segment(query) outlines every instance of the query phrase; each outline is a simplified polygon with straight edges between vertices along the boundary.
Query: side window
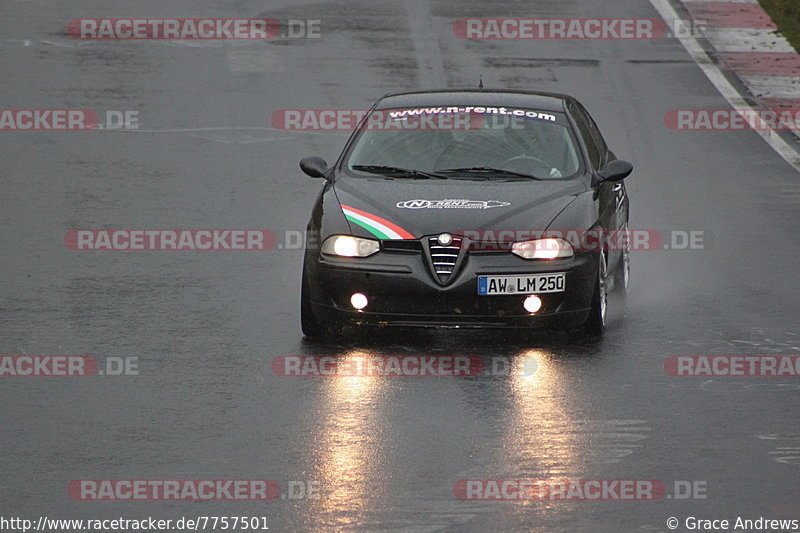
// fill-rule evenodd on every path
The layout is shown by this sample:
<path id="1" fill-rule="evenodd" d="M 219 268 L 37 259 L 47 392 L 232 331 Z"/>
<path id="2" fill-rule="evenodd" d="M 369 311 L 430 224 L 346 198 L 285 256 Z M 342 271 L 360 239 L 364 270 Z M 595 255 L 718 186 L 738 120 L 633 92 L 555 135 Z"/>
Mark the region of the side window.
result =
<path id="1" fill-rule="evenodd" d="M 592 168 L 599 171 L 601 163 L 601 154 L 595 142 L 594 136 L 592 134 L 590 123 L 591 120 L 581 108 L 571 103 L 569 105 L 570 111 L 577 124 L 579 132 L 586 146 Z"/>

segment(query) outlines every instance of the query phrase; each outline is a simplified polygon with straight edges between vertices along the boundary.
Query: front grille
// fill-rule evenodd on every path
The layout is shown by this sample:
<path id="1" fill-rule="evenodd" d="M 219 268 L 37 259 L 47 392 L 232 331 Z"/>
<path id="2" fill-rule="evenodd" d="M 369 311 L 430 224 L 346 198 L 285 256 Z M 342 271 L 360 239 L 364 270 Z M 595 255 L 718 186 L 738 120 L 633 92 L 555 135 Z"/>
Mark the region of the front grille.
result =
<path id="1" fill-rule="evenodd" d="M 462 239 L 458 237 L 453 237 L 453 241 L 448 245 L 441 245 L 438 241 L 438 237 L 429 237 L 429 247 L 433 269 L 438 278 L 441 283 L 446 283 L 455 270 L 458 261 L 462 246 Z"/>

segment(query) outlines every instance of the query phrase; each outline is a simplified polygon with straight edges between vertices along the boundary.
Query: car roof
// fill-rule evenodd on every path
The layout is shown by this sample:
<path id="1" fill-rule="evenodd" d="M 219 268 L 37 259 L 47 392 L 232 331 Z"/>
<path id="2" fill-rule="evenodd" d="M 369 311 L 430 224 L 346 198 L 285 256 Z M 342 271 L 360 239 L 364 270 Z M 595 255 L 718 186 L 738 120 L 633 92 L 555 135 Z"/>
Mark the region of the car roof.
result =
<path id="1" fill-rule="evenodd" d="M 501 106 L 521 108 L 527 108 L 555 112 L 564 112 L 565 101 L 573 98 L 563 94 L 517 90 L 467 89 L 444 89 L 440 90 L 393 93 L 385 95 L 377 104 L 376 109 L 431 107 L 466 106 L 473 106 L 496 107 Z"/>

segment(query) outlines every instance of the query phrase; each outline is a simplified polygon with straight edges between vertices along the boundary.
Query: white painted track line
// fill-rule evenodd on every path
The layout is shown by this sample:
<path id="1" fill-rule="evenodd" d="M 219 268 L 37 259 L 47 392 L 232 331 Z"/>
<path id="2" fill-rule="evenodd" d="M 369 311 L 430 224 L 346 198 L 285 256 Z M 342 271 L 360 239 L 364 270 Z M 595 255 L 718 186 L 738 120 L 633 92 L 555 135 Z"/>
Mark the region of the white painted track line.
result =
<path id="1" fill-rule="evenodd" d="M 720 69 L 710 58 L 696 38 L 692 36 L 682 36 L 690 32 L 684 31 L 676 37 L 713 84 L 734 109 L 741 112 L 757 112 L 757 109 L 749 104 L 725 76 Z M 765 128 L 754 131 L 759 135 L 797 171 L 800 172 L 800 153 L 784 139 L 773 129 Z M 681 18 L 668 0 L 650 0 L 650 2 L 668 24 Z"/>

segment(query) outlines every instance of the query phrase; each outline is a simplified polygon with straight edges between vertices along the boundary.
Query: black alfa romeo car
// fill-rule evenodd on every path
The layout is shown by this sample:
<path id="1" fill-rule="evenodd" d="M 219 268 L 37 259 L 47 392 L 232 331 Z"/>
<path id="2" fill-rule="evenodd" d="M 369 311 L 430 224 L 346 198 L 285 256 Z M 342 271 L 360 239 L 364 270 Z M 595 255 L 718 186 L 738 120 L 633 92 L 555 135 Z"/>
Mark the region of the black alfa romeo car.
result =
<path id="1" fill-rule="evenodd" d="M 303 332 L 308 338 L 336 334 L 345 326 L 504 327 L 582 329 L 595 336 L 605 329 L 609 291 L 626 291 L 629 277 L 628 199 L 623 181 L 634 168 L 611 153 L 592 118 L 578 101 L 567 95 L 505 90 L 446 90 L 390 94 L 380 99 L 366 115 L 333 166 L 318 157 L 304 158 L 299 166 L 309 176 L 326 180 L 308 223 L 302 279 L 301 318 Z"/>

